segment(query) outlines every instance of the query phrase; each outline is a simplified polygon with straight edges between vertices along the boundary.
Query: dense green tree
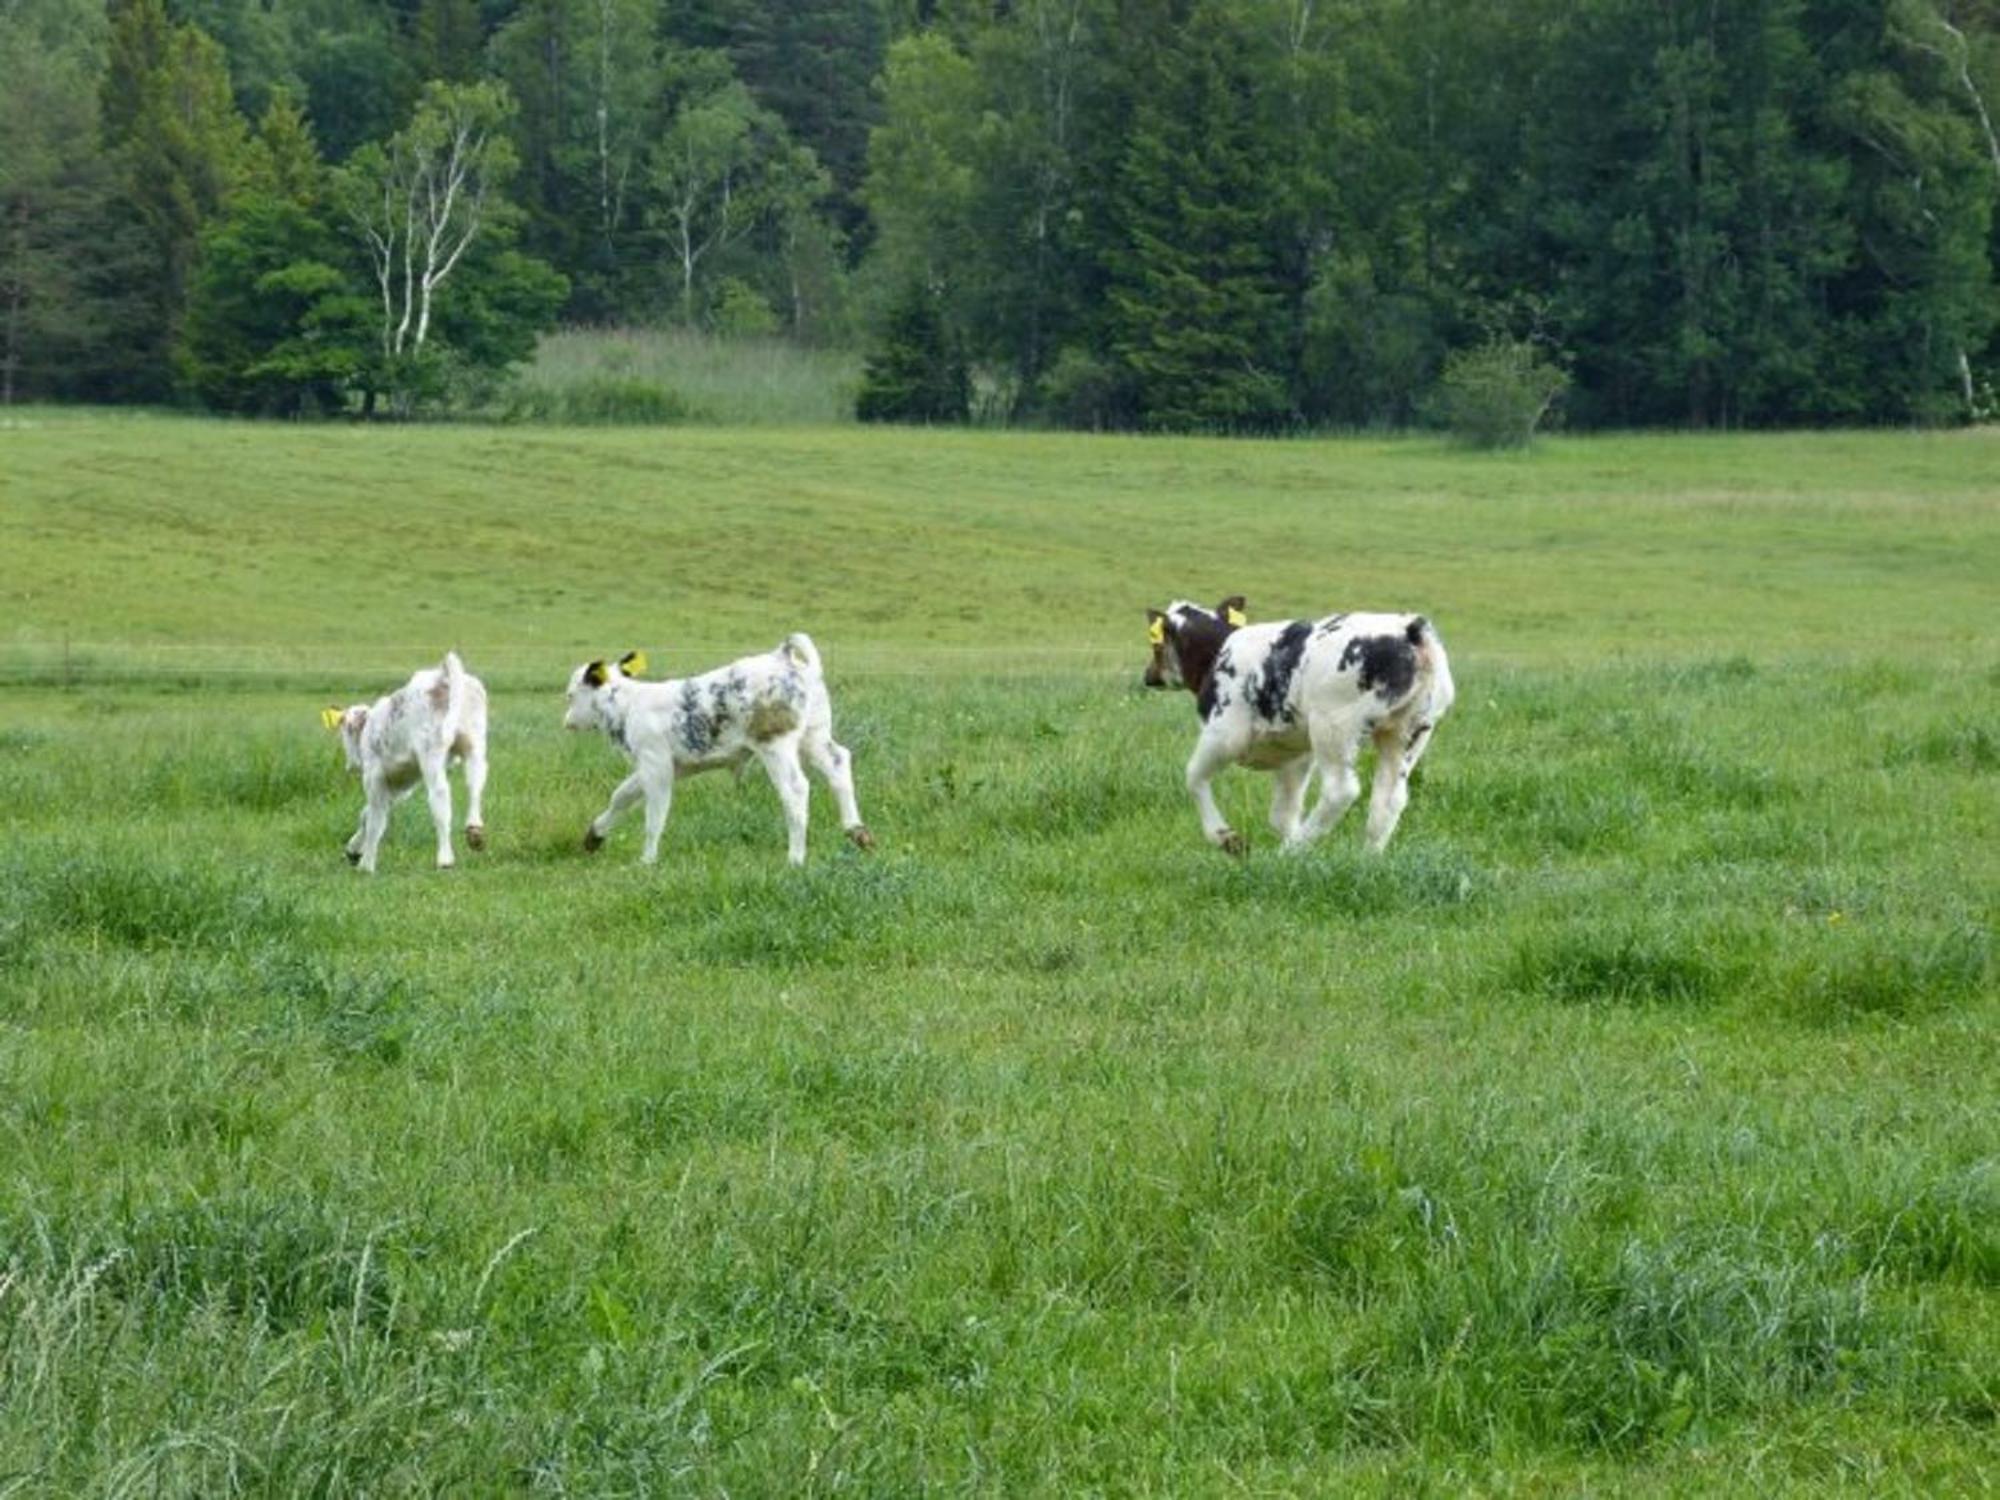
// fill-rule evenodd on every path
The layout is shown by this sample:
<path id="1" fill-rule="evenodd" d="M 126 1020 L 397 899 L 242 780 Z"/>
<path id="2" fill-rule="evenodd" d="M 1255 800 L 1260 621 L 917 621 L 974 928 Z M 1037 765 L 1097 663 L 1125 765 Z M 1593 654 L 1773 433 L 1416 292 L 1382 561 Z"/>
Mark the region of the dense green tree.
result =
<path id="1" fill-rule="evenodd" d="M 1114 263 L 1110 300 L 1115 351 L 1135 376 L 1141 419 L 1148 426 L 1239 431 L 1267 430 L 1284 424 L 1293 414 L 1285 340 L 1281 235 L 1285 226 L 1273 145 L 1249 105 L 1273 61 L 1251 33 L 1216 0 L 1200 0 L 1140 96 L 1117 188 L 1120 216 L 1131 242 Z"/>
<path id="2" fill-rule="evenodd" d="M 510 355 L 561 272 L 567 317 L 610 322 L 659 318 L 828 341 L 910 320 L 916 285 L 945 345 L 976 361 L 996 409 L 1037 420 L 1238 430 L 1416 421 L 1454 351 L 1524 342 L 1561 356 L 1571 424 L 1747 425 L 1952 419 L 1983 407 L 2000 375 L 2000 0 L 1093 0 L 110 0 L 1 0 L 0 362 L 14 391 L 158 400 L 183 376 L 217 401 L 274 409 L 285 402 L 242 376 L 289 329 L 334 326 L 335 280 L 287 266 L 356 272 L 388 328 L 348 387 L 416 400 Z M 505 85 L 488 226 L 435 272 L 433 318 L 359 232 L 355 195 L 314 205 L 302 186 L 329 162 L 378 189 L 410 163 L 413 112 L 428 80 L 468 90 Z M 331 225 L 349 257 L 321 255 Z"/>
<path id="3" fill-rule="evenodd" d="M 571 269 L 574 278 L 573 315 L 601 321 L 650 311 L 656 278 L 645 236 L 643 151 L 660 126 L 668 81 L 657 36 L 658 6 L 650 0 L 527 0 L 494 38 L 493 62 L 521 106 L 511 128 L 523 164 L 516 194 L 526 215 L 522 242 L 533 252 Z"/>
<path id="4" fill-rule="evenodd" d="M 122 340 L 129 356 L 124 393 L 156 400 L 172 393 L 173 360 L 200 234 L 222 212 L 245 169 L 249 156 L 247 127 L 234 106 L 223 51 L 196 26 L 171 24 L 159 0 L 117 0 L 112 12 L 110 65 L 103 91 L 103 127 L 132 215 L 148 249 L 147 274 L 133 290 L 132 323 Z"/>
<path id="5" fill-rule="evenodd" d="M 886 118 L 872 131 L 863 196 L 877 232 L 871 261 L 878 277 L 904 297 L 912 284 L 943 288 L 950 300 L 971 292 L 957 283 L 976 274 L 972 206 L 977 185 L 977 139 L 984 99 L 979 72 L 971 60 L 941 34 L 919 34 L 900 41 L 891 49 L 881 83 Z"/>
<path id="6" fill-rule="evenodd" d="M 663 129 L 647 151 L 651 220 L 675 289 L 680 321 L 692 326 L 703 303 L 697 292 L 712 267 L 761 226 L 796 214 L 825 189 L 812 153 L 794 144 L 777 114 L 760 106 L 721 53 L 676 52 L 669 60 L 671 107 Z"/>
<path id="7" fill-rule="evenodd" d="M 243 185 L 225 214 L 205 231 L 182 336 L 179 367 L 185 383 L 207 406 L 273 416 L 335 411 L 345 406 L 348 390 L 374 357 L 375 309 L 359 258 L 333 218 L 328 178 L 301 112 L 282 94 L 274 99 L 259 127 Z"/>
<path id="8" fill-rule="evenodd" d="M 0 405 L 24 398 L 95 394 L 116 365 L 116 329 L 127 299 L 120 289 L 137 274 L 138 236 L 123 215 L 113 163 L 101 148 L 93 76 L 102 63 L 103 34 L 95 9 L 58 3 L 0 9 L 0 75 L 11 82 L 0 94 Z"/>
<path id="9" fill-rule="evenodd" d="M 830 173 L 834 189 L 831 199 L 841 229 L 852 236 L 866 230 L 857 194 L 866 166 L 868 133 L 877 118 L 879 103 L 874 87 L 890 40 L 890 7 L 881 0 L 789 0 L 782 5 L 763 0 L 709 0 L 710 29 L 722 32 L 710 42 L 725 49 L 739 78 L 761 106 L 775 113 L 795 141 L 808 148 Z"/>
<path id="10" fill-rule="evenodd" d="M 897 303 L 880 342 L 868 355 L 857 399 L 857 417 L 864 422 L 961 423 L 968 419 L 970 407 L 970 377 L 961 347 L 941 311 L 939 295 L 932 289 L 913 283 Z"/>

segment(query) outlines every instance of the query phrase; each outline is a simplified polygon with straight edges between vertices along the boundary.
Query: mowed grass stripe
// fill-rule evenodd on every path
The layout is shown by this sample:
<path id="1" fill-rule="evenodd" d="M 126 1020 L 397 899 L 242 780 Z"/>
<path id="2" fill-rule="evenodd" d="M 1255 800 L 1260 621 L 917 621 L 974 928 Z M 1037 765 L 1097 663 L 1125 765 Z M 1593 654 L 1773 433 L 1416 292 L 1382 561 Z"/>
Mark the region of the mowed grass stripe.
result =
<path id="1" fill-rule="evenodd" d="M 570 651 L 634 635 L 720 645 L 803 624 L 829 647 L 1058 641 L 1116 647 L 1144 602 L 1189 592 L 1244 590 L 1261 616 L 1348 606 L 1429 607 L 1460 648 L 1576 660 L 1598 652 L 1849 650 L 1857 628 L 1960 654 L 1987 608 L 2000 534 L 1990 477 L 1999 451 L 1987 435 L 1591 439 L 1552 444 L 1520 460 L 1484 460 L 1418 441 L 1242 444 L 1194 440 L 785 429 L 767 433 L 288 428 L 162 420 L 57 421 L 4 434 L 6 503 L 0 514 L 0 587 L 15 606 L 12 639 L 387 645 L 447 636 L 465 650 L 547 641 Z M 1909 609 L 1910 577 L 1925 578 L 1925 609 Z"/>

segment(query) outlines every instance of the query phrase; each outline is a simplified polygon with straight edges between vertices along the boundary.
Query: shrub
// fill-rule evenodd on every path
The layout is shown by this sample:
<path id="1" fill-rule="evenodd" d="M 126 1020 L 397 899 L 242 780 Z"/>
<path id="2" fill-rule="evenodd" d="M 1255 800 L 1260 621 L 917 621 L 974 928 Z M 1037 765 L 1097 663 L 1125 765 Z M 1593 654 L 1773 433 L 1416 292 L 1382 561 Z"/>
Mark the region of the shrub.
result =
<path id="1" fill-rule="evenodd" d="M 1046 420 L 1056 426 L 1099 431 L 1129 425 L 1134 401 L 1127 376 L 1121 369 L 1080 348 L 1066 347 L 1038 384 L 1039 405 Z"/>
<path id="2" fill-rule="evenodd" d="M 738 278 L 730 277 L 720 283 L 713 298 L 711 316 L 713 328 L 718 335 L 730 338 L 771 336 L 779 331 L 780 321 L 767 299 L 752 286 Z"/>
<path id="3" fill-rule="evenodd" d="M 1568 383 L 1568 376 L 1547 359 L 1535 345 L 1525 340 L 1494 339 L 1475 348 L 1457 351 L 1448 357 L 1433 400 L 1434 412 L 1459 440 L 1475 448 L 1490 449 L 1525 446 Z"/>

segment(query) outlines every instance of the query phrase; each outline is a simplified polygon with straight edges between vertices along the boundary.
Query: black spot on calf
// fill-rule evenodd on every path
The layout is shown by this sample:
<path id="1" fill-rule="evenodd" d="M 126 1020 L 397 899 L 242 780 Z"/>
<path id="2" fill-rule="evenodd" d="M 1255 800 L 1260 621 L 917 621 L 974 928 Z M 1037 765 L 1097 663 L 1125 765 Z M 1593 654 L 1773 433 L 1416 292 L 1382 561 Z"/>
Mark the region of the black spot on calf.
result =
<path id="1" fill-rule="evenodd" d="M 705 754 L 714 741 L 714 725 L 701 707 L 699 691 L 690 681 L 682 690 L 679 706 L 679 714 L 682 737 L 690 752 L 697 756 Z"/>
<path id="2" fill-rule="evenodd" d="M 1294 716 L 1289 704 L 1294 679 L 1312 629 L 1309 621 L 1295 621 L 1286 625 L 1269 649 L 1259 681 L 1253 693 L 1253 704 L 1258 714 L 1268 722 L 1289 722 Z"/>
<path id="3" fill-rule="evenodd" d="M 1363 692 L 1372 690 L 1385 702 L 1392 703 L 1407 695 L 1414 683 L 1417 671 L 1417 654 L 1409 638 L 1401 635 L 1354 637 L 1346 646 L 1338 665 L 1344 671 L 1359 666 L 1358 686 Z"/>
<path id="4" fill-rule="evenodd" d="M 1231 699 L 1218 687 L 1218 678 L 1222 673 L 1211 673 L 1203 682 L 1196 698 L 1197 714 L 1204 723 L 1219 709 L 1227 706 Z"/>

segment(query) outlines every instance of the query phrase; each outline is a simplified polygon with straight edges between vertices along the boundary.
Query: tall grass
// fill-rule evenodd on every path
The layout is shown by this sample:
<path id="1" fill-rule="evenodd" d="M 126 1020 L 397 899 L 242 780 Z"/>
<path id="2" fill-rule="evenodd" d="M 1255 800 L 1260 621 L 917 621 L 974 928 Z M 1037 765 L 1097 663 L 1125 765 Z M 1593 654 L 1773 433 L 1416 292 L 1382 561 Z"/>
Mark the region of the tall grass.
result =
<path id="1" fill-rule="evenodd" d="M 687 329 L 575 330 L 544 335 L 532 362 L 515 377 L 500 404 L 500 415 L 510 420 L 599 425 L 637 425 L 692 422 L 728 425 L 813 425 L 851 421 L 858 359 L 847 352 L 811 349 L 774 338 L 723 338 Z"/>
<path id="2" fill-rule="evenodd" d="M 21 434 L 0 519 L 0 581 L 38 639 L 93 615 L 142 642 L 0 692 L 0 1489 L 30 1495 L 356 1493 L 1979 1493 L 2000 1457 L 2000 1064 L 1993 624 L 1982 602 L 1995 522 L 1949 446 L 1842 439 L 1846 487 L 1795 498 L 1767 474 L 1790 443 L 1547 444 L 1503 482 L 1422 446 L 1175 444 L 718 435 L 448 433 L 271 435 L 200 424 L 78 423 Z M 1259 571 L 1275 596 L 1418 603 L 1442 617 L 1461 685 L 1388 856 L 1362 855 L 1358 812 L 1306 859 L 1276 855 L 1257 776 L 1218 784 L 1247 862 L 1205 848 L 1179 778 L 1195 724 L 1186 699 L 1141 691 L 1143 601 Z M 817 787 L 809 866 L 789 871 L 771 788 L 709 776 L 678 790 L 658 867 L 640 869 L 630 823 L 594 858 L 578 842 L 623 767 L 606 744 L 558 728 L 560 674 L 583 636 L 664 637 L 667 672 L 768 643 L 794 622 L 817 631 L 877 854 L 846 848 Z M 436 873 L 421 800 L 399 807 L 373 880 L 340 857 L 360 800 L 316 711 L 394 682 L 447 634 L 483 669 L 495 685 L 488 850 Z M 1380 571 L 1343 581 L 1278 540 L 1320 514 Z M 1855 615 L 1914 596 L 1926 610 L 1863 630 Z M 1152 522 L 1220 512 L 1220 540 Z M 1737 600 L 1713 580 L 1741 566 L 1763 589 Z M 414 475 L 395 506 L 354 498 Z M 720 561 L 783 557 L 785 578 Z M 215 648 L 171 671 L 175 641 Z"/>

